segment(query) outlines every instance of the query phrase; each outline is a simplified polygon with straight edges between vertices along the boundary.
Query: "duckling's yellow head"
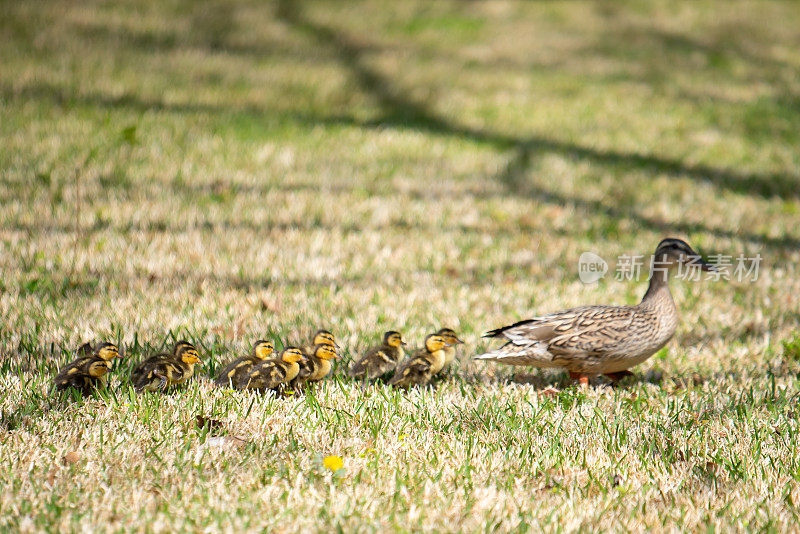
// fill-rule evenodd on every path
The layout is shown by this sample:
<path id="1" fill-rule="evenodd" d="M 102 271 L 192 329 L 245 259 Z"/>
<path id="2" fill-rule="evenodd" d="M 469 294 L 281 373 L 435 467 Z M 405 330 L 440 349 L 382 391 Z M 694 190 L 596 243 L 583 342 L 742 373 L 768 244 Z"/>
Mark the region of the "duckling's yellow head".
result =
<path id="1" fill-rule="evenodd" d="M 183 362 L 187 364 L 192 365 L 196 364 L 200 362 L 200 358 L 198 353 L 195 347 L 189 345 L 180 347 L 177 355 L 179 359 Z"/>
<path id="2" fill-rule="evenodd" d="M 115 344 L 109 343 L 102 343 L 99 347 L 97 351 L 97 355 L 104 360 L 109 361 L 120 356 L 118 348 Z"/>
<path id="3" fill-rule="evenodd" d="M 318 330 L 315 334 L 313 340 L 313 345 L 324 344 L 329 344 L 334 346 L 338 346 L 332 333 L 326 330 Z"/>
<path id="4" fill-rule="evenodd" d="M 444 338 L 446 342 L 450 345 L 463 344 L 464 342 L 458 338 L 454 330 L 447 328 L 442 328 L 436 333 Z"/>
<path id="5" fill-rule="evenodd" d="M 396 331 L 387 331 L 384 335 L 383 341 L 387 345 L 394 347 L 399 347 L 402 345 L 406 345 L 406 342 L 402 340 L 402 337 L 400 333 Z"/>
<path id="6" fill-rule="evenodd" d="M 257 340 L 254 346 L 254 352 L 255 356 L 261 360 L 266 360 L 275 352 L 274 345 L 271 341 L 263 340 Z"/>
<path id="7" fill-rule="evenodd" d="M 445 339 L 441 336 L 437 334 L 432 334 L 427 336 L 425 340 L 425 347 L 428 352 L 435 352 L 440 350 L 449 345 Z"/>
<path id="8" fill-rule="evenodd" d="M 295 347 L 287 347 L 281 354 L 281 358 L 284 362 L 291 363 L 295 363 L 299 362 L 305 358 L 305 357 L 300 349 Z"/>
<path id="9" fill-rule="evenodd" d="M 191 348 L 196 350 L 194 345 L 188 341 L 182 340 L 178 340 L 175 344 L 173 348 L 173 355 L 178 356 L 184 348 Z"/>
<path id="10" fill-rule="evenodd" d="M 326 344 L 316 344 L 314 351 L 314 355 L 319 358 L 324 360 L 328 360 L 333 359 L 338 357 L 336 353 L 336 349 L 333 345 L 325 343 Z"/>
<path id="11" fill-rule="evenodd" d="M 684 241 L 680 239 L 670 238 L 666 238 L 660 242 L 654 254 L 653 260 L 654 262 L 653 268 L 654 272 L 668 270 L 684 264 L 688 264 L 695 265 L 703 271 L 717 271 L 714 266 L 704 261 L 701 256 L 697 253 Z"/>

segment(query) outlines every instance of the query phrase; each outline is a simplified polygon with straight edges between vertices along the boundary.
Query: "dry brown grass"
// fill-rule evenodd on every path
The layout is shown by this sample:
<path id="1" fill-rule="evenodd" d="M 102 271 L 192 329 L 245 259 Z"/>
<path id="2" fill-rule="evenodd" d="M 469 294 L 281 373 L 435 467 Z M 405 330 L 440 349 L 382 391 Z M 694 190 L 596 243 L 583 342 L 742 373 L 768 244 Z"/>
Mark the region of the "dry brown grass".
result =
<path id="1" fill-rule="evenodd" d="M 799 494 L 796 350 L 782 348 L 798 336 L 799 250 L 800 13 L 791 2 L 743 2 L 728 10 L 713 2 L 624 4 L 613 2 L 366 2 L 353 3 L 84 3 L 6 2 L 0 26 L 0 271 L 0 383 L 3 393 L 0 439 L 0 527 L 12 530 L 442 530 L 757 529 L 796 528 Z M 648 254 L 663 235 L 682 236 L 703 252 L 764 256 L 756 283 L 672 283 L 683 323 L 670 345 L 636 370 L 642 380 L 622 389 L 599 387 L 543 399 L 537 392 L 548 385 L 566 385 L 557 372 L 523 374 L 470 362 L 469 356 L 486 348 L 481 331 L 533 314 L 591 302 L 635 302 L 644 291 L 644 283 L 580 284 L 576 267 L 580 252 Z M 342 377 L 327 382 L 307 399 L 273 400 L 214 390 L 204 377 L 172 396 L 135 396 L 119 384 L 130 365 L 146 353 L 185 336 L 202 346 L 210 371 L 261 336 L 296 342 L 319 324 L 334 330 L 349 357 L 395 327 L 415 341 L 442 324 L 457 328 L 467 341 L 459 366 L 437 389 L 404 394 L 378 387 L 363 391 Z M 116 338 L 129 352 L 107 395 L 78 404 L 48 397 L 49 380 L 80 341 Z M 223 423 L 209 434 L 195 428 L 197 414 Z M 321 462 L 328 454 L 343 458 L 344 470 L 331 474 Z"/>

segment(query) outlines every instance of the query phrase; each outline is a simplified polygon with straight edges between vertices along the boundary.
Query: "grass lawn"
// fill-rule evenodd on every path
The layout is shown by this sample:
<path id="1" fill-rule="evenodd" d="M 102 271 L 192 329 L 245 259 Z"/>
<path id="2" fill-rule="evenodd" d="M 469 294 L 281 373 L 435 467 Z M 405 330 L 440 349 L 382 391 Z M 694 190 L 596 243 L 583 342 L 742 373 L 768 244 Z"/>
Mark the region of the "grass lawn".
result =
<path id="1" fill-rule="evenodd" d="M 0 409 L 0 530 L 274 531 L 615 530 L 796 529 L 800 507 L 800 224 L 800 11 L 794 2 L 441 1 L 259 2 L 119 1 L 56 2 L 0 1 Z M 704 255 L 762 256 L 757 281 L 671 282 L 682 323 L 668 346 L 635 370 L 638 379 L 613 389 L 600 380 L 588 389 L 571 388 L 563 373 L 472 362 L 470 356 L 489 348 L 481 332 L 532 315 L 584 304 L 639 302 L 647 282 L 615 280 L 613 266 L 618 255 L 650 254 L 663 236 L 682 237 Z M 282 344 L 304 341 L 317 326 L 334 331 L 346 355 L 333 376 L 305 398 L 275 399 L 212 388 L 208 375 L 263 336 Z M 455 328 L 465 340 L 458 361 L 436 388 L 405 393 L 378 385 L 363 389 L 342 374 L 342 364 L 395 328 L 415 345 L 440 325 Z M 108 392 L 80 403 L 49 396 L 50 380 L 81 342 L 116 340 L 128 355 L 115 369 Z M 167 395 L 134 395 L 124 383 L 130 366 L 180 337 L 197 343 L 206 364 L 184 390 Z M 578 257 L 589 250 L 611 262 L 611 273 L 594 285 L 578 279 Z M 328 455 L 342 458 L 343 468 L 331 472 L 323 462 Z M 563 389 L 554 397 L 539 395 L 548 385 Z M 199 429 L 197 415 L 219 423 Z"/>

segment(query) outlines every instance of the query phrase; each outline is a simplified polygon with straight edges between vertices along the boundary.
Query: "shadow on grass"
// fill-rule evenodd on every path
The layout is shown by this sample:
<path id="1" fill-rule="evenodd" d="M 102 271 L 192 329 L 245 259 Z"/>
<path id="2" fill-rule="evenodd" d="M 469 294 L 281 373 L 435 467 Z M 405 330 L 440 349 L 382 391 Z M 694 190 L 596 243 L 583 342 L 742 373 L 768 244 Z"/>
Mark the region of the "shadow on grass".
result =
<path id="1" fill-rule="evenodd" d="M 282 0 L 277 3 L 276 14 L 278 19 L 314 44 L 319 54 L 330 55 L 346 68 L 359 88 L 374 98 L 382 112 L 377 119 L 363 120 L 347 114 L 318 115 L 288 112 L 280 117 L 310 125 L 325 124 L 378 129 L 390 127 L 406 128 L 478 143 L 511 153 L 508 165 L 494 177 L 508 194 L 556 205 L 572 205 L 588 215 L 599 215 L 614 219 L 630 219 L 648 230 L 664 233 L 683 233 L 706 232 L 719 237 L 743 239 L 775 249 L 793 251 L 800 247 L 800 239 L 790 236 L 774 238 L 754 233 L 712 228 L 700 223 L 669 222 L 648 216 L 634 209 L 624 209 L 612 203 L 563 195 L 531 182 L 528 171 L 536 158 L 549 153 L 556 153 L 566 158 L 635 171 L 689 178 L 743 195 L 800 199 L 800 178 L 795 174 L 745 172 L 706 165 L 693 165 L 680 160 L 640 153 L 598 149 L 542 136 L 518 136 L 460 125 L 439 116 L 423 103 L 409 97 L 406 90 L 369 65 L 364 57 L 378 48 L 331 26 L 315 21 L 306 15 L 301 2 Z M 158 97 L 142 97 L 134 94 L 110 95 L 101 93 L 75 94 L 64 88 L 35 81 L 29 85 L 0 87 L 2 98 L 48 98 L 65 105 L 80 104 L 113 108 L 124 108 L 142 112 L 157 111 L 184 113 L 245 115 L 253 117 L 274 116 L 273 112 L 258 105 L 236 105 L 193 103 L 169 103 Z M 197 35 L 184 42 L 176 35 L 123 35 L 132 45 L 145 49 L 164 50 L 194 45 L 213 50 L 223 49 L 230 54 L 258 56 L 272 45 L 238 45 L 230 42 L 231 20 L 215 23 L 215 18 L 199 10 L 196 18 L 200 26 L 211 25 L 207 38 Z M 675 50 L 684 56 L 699 53 L 709 58 L 741 57 L 757 64 L 767 59 L 739 47 L 713 46 L 680 34 L 654 31 L 639 36 L 648 39 L 648 46 Z M 85 30 L 98 38 L 109 38 L 116 32 L 98 25 Z M 781 62 L 774 68 L 786 68 Z"/>
<path id="2" fill-rule="evenodd" d="M 398 108 L 402 104 L 394 103 L 392 112 L 379 121 L 363 122 L 347 116 L 332 116 L 322 117 L 291 113 L 280 115 L 285 119 L 311 125 L 325 124 L 379 129 L 389 125 L 426 130 L 439 135 L 452 135 L 513 151 L 508 163 L 494 178 L 508 193 L 535 201 L 560 206 L 573 206 L 588 215 L 603 215 L 614 220 L 630 219 L 645 229 L 661 233 L 707 233 L 718 237 L 744 240 L 774 250 L 790 253 L 800 248 L 800 238 L 791 236 L 773 237 L 751 232 L 715 228 L 696 222 L 666 221 L 639 213 L 634 209 L 624 209 L 607 202 L 563 195 L 530 182 L 527 172 L 535 158 L 554 151 L 575 159 L 588 159 L 602 164 L 623 166 L 632 169 L 651 168 L 657 172 L 668 172 L 676 176 L 686 175 L 707 178 L 714 182 L 714 177 L 726 183 L 729 188 L 744 193 L 770 190 L 784 198 L 800 198 L 800 181 L 786 174 L 775 175 L 741 174 L 701 167 L 687 167 L 678 162 L 634 154 L 600 151 L 538 138 L 521 139 L 455 127 L 450 128 L 442 121 L 425 113 L 424 108 L 414 105 Z M 0 97 L 10 100 L 20 98 L 48 98 L 66 106 L 79 105 L 132 109 L 142 112 L 155 111 L 204 114 L 208 113 L 245 114 L 249 116 L 266 116 L 269 112 L 259 106 L 246 105 L 231 107 L 199 103 L 167 103 L 157 98 L 149 99 L 130 94 L 114 96 L 100 94 L 74 95 L 57 86 L 38 83 L 20 88 L 0 87 Z M 213 192 L 214 185 L 179 184 L 173 183 L 171 187 L 188 193 Z M 237 192 L 262 192 L 279 186 L 239 186 Z M 747 183 L 754 183 L 755 191 L 748 190 Z M 387 97 L 383 102 L 394 102 L 393 98 Z M 487 196 L 476 191 L 474 196 Z M 377 80 L 369 75 L 368 80 Z M 342 192 L 347 187 L 338 187 Z"/>
<path id="3" fill-rule="evenodd" d="M 783 197 L 800 198 L 799 177 L 780 173 L 765 174 L 740 172 L 703 165 L 692 165 L 676 160 L 655 156 L 589 148 L 574 144 L 536 136 L 524 138 L 452 124 L 431 112 L 425 105 L 409 99 L 401 88 L 394 87 L 390 81 L 377 71 L 368 67 L 362 59 L 367 51 L 362 45 L 343 32 L 315 22 L 304 16 L 299 1 L 282 0 L 278 3 L 277 16 L 324 47 L 335 50 L 341 63 L 348 68 L 358 85 L 376 99 L 383 111 L 383 117 L 369 124 L 389 125 L 412 128 L 440 135 L 453 136 L 476 142 L 486 143 L 500 149 L 514 149 L 520 154 L 512 160 L 524 159 L 524 154 L 555 152 L 567 157 L 637 170 L 649 169 L 656 173 L 685 176 L 712 183 L 719 187 L 744 194 L 766 196 L 779 195 Z"/>

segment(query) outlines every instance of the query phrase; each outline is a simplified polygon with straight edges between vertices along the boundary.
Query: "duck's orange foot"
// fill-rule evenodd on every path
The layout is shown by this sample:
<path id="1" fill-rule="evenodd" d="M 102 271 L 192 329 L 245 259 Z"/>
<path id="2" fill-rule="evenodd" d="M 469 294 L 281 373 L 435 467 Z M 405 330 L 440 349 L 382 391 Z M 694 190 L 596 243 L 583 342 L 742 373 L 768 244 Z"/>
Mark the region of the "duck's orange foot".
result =
<path id="1" fill-rule="evenodd" d="M 604 373 L 604 377 L 605 376 L 614 382 L 616 382 L 628 377 L 633 376 L 635 374 L 627 370 L 623 371 L 616 372 L 610 373 Z"/>
<path id="2" fill-rule="evenodd" d="M 588 376 L 582 373 L 568 371 L 571 380 L 579 382 L 581 386 L 589 387 L 589 380 Z"/>

